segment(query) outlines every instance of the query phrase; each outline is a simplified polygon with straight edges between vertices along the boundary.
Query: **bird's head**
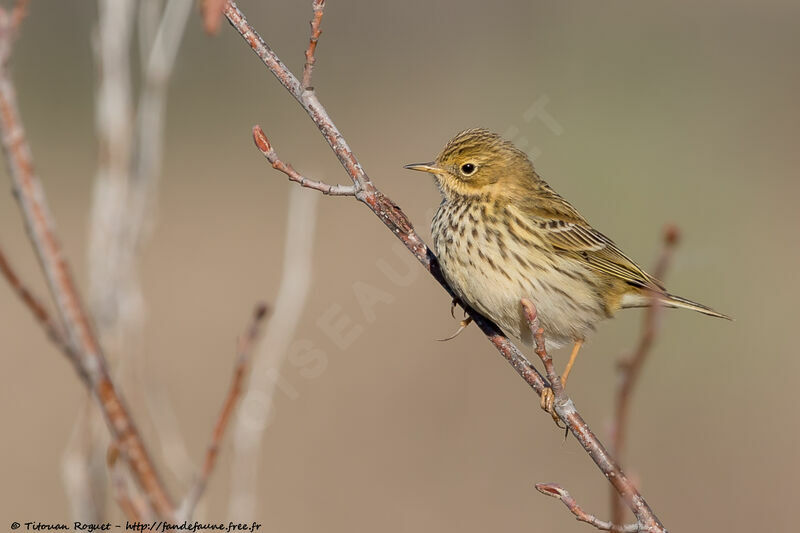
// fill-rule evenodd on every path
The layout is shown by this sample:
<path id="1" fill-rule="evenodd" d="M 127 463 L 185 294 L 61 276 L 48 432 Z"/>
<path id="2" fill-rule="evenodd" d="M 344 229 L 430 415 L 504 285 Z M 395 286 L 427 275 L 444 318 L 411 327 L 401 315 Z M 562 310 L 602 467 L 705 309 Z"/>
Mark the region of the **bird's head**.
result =
<path id="1" fill-rule="evenodd" d="M 462 131 L 449 141 L 433 162 L 406 165 L 404 168 L 433 174 L 442 193 L 448 200 L 456 196 L 471 196 L 498 193 L 511 193 L 534 186 L 539 180 L 527 155 L 497 134 L 485 129 L 479 128 Z"/>

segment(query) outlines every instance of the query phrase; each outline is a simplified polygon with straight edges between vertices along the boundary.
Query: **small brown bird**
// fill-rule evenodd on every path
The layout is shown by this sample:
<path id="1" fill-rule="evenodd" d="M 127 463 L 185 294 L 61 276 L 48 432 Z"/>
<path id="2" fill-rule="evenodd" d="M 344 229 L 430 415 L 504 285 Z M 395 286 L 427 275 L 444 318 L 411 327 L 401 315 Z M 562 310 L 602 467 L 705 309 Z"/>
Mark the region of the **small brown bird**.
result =
<path id="1" fill-rule="evenodd" d="M 698 303 L 669 294 L 662 284 L 625 255 L 611 240 L 593 228 L 574 208 L 539 177 L 527 155 L 497 134 L 484 129 L 469 129 L 458 134 L 449 142 L 433 162 L 408 165 L 404 168 L 433 173 L 443 198 L 432 222 L 433 242 L 445 279 L 461 300 L 494 322 L 505 332 L 530 345 L 533 341 L 520 304 L 522 297 L 534 301 L 549 346 L 558 347 L 571 342 L 575 344 L 562 379 L 566 379 L 583 341 L 599 320 L 613 316 L 618 309 L 650 306 L 655 299 L 663 306 L 689 309 L 720 318 L 728 317 Z"/>

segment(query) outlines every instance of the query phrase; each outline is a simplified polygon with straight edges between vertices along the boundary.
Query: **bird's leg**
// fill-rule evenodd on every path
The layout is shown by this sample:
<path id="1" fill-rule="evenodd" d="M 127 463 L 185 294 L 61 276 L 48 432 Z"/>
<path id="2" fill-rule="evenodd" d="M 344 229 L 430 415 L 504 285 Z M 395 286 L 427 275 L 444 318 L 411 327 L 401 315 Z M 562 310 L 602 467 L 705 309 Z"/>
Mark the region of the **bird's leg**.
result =
<path id="1" fill-rule="evenodd" d="M 541 408 L 551 414 L 558 427 L 560 427 L 560 420 L 554 410 L 554 405 L 555 397 L 551 387 L 549 387 L 544 389 L 540 398 L 540 404 Z M 563 373 L 560 378 L 562 388 L 565 387 L 569 375 L 584 341 L 583 339 L 578 339 L 575 343 L 568 362 Z"/>
<path id="2" fill-rule="evenodd" d="M 565 387 L 568 377 L 573 366 L 576 360 L 578 354 L 584 342 L 583 338 L 576 340 L 568 362 L 563 373 L 561 377 L 561 381 L 562 387 Z"/>

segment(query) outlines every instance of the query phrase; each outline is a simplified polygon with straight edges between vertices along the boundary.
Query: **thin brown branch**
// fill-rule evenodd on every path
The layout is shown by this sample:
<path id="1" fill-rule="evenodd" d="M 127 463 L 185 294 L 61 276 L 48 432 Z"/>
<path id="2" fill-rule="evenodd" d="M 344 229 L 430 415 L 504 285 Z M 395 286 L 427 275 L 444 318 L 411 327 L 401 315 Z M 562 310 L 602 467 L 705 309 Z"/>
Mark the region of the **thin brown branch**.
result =
<path id="1" fill-rule="evenodd" d="M 634 531 L 666 531 L 661 525 L 646 505 L 632 482 L 627 478 L 611 457 L 606 454 L 601 462 L 595 461 L 611 483 L 616 495 L 624 500 L 637 518 Z M 563 387 L 559 376 L 555 371 L 551 356 L 547 353 L 544 335 L 544 330 L 540 327 L 536 309 L 533 303 L 527 299 L 522 299 L 521 303 L 525 318 L 530 328 L 535 344 L 535 351 L 544 364 L 547 377 L 551 384 L 554 397 L 554 410 L 576 436 L 576 432 L 562 414 L 562 411 L 577 413 L 573 403 Z M 559 497 L 581 521 L 581 516 L 591 517 L 596 523 L 584 520 L 601 529 L 610 529 L 596 525 L 601 524 L 611 526 L 614 522 L 604 523 L 585 513 L 579 515 L 574 509 L 580 510 L 576 503 L 570 498 L 568 493 L 557 485 L 547 484 L 539 484 L 536 488 L 547 495 L 556 496 L 555 492 L 561 491 L 565 497 Z M 579 428 L 591 433 L 588 427 L 579 416 L 576 422 Z M 591 443 L 591 447 L 601 446 L 595 436 L 595 442 Z"/>
<path id="2" fill-rule="evenodd" d="M 321 34 L 320 26 L 325 6 L 325 0 L 313 0 L 313 16 L 310 25 L 311 29 L 308 47 L 305 52 L 306 63 L 305 61 L 302 77 L 302 87 L 307 90 L 312 89 L 311 82 L 314 65 L 316 62 L 315 52 L 318 41 Z"/>
<path id="3" fill-rule="evenodd" d="M 202 0 L 201 9 L 202 16 L 204 23 L 204 28 L 207 34 L 212 35 L 216 35 L 223 17 L 223 10 L 227 0 Z"/>
<path id="4" fill-rule="evenodd" d="M 119 461 L 119 449 L 113 442 L 109 447 L 106 457 L 107 464 L 112 483 L 114 499 L 128 520 L 138 522 L 148 515 L 147 510 L 141 508 L 131 496 L 124 470 Z"/>
<path id="5" fill-rule="evenodd" d="M 278 157 L 261 127 L 257 125 L 253 129 L 253 136 L 255 144 L 270 163 L 274 169 L 278 170 L 288 176 L 290 180 L 295 182 L 304 187 L 319 191 L 326 195 L 337 196 L 355 196 L 356 192 L 356 187 L 351 185 L 332 185 L 305 177 L 301 175 L 289 164 L 283 162 Z"/>
<path id="6" fill-rule="evenodd" d="M 584 522 L 589 524 L 600 530 L 607 531 L 614 533 L 636 533 L 643 531 L 638 523 L 631 524 L 620 526 L 616 525 L 612 522 L 601 520 L 583 510 L 567 490 L 563 489 L 560 485 L 551 483 L 540 483 L 535 485 L 536 489 L 543 494 L 556 498 L 562 501 L 566 506 L 575 516 L 578 521 Z"/>
<path id="7" fill-rule="evenodd" d="M 230 386 L 221 410 L 214 427 L 201 474 L 187 494 L 177 513 L 178 520 L 190 520 L 196 506 L 204 492 L 215 465 L 221 443 L 232 414 L 242 392 L 242 386 L 250 360 L 250 355 L 256 340 L 260 335 L 262 325 L 268 313 L 268 307 L 263 303 L 256 306 L 251 322 L 244 334 L 239 339 L 237 350 L 237 360 Z"/>
<path id="8" fill-rule="evenodd" d="M 303 90 L 301 84 L 251 26 L 234 2 L 229 1 L 225 8 L 225 14 L 232 26 L 236 29 L 266 66 L 307 112 L 335 153 L 356 187 L 356 198 L 368 206 L 444 288 L 453 298 L 454 295 L 444 279 L 436 258 L 414 230 L 409 220 L 399 207 L 376 188 L 362 168 L 356 157 L 318 99 L 313 89 Z M 601 470 L 622 496 L 636 516 L 644 531 L 665 532 L 664 528 L 650 507 L 616 465 L 597 437 L 592 432 L 575 408 L 571 400 L 567 399 L 564 403 L 558 402 L 554 410 Z M 468 314 L 518 373 L 540 396 L 548 384 L 516 347 L 492 322 L 470 309 Z"/>
<path id="9" fill-rule="evenodd" d="M 611 450 L 618 462 L 622 463 L 625 449 L 632 394 L 643 367 L 660 329 L 663 305 L 654 297 L 646 311 L 642 326 L 641 336 L 634 352 L 626 358 L 621 358 L 618 362 L 620 374 L 616 393 L 614 414 L 611 429 Z M 681 234 L 676 226 L 669 225 L 663 230 L 662 246 L 653 273 L 656 278 L 662 280 L 666 274 Z M 624 508 L 617 493 L 612 491 L 610 495 L 612 522 L 619 525 L 623 520 Z"/>
<path id="10" fill-rule="evenodd" d="M 77 359 L 77 354 L 65 338 L 62 330 L 59 324 L 52 318 L 41 300 L 37 297 L 24 285 L 7 259 L 1 247 L 0 249 L 0 271 L 16 294 L 28 308 L 44 330 L 48 338 L 71 359 Z"/>
<path id="11" fill-rule="evenodd" d="M 158 514 L 171 517 L 173 506 L 160 480 L 125 404 L 110 377 L 104 356 L 78 295 L 77 289 L 57 236 L 41 183 L 34 170 L 32 158 L 18 110 L 15 91 L 7 66 L 11 36 L 9 18 L 5 10 L 0 10 L 0 53 L 4 54 L 0 63 L 0 132 L 14 192 L 19 204 L 29 237 L 37 254 L 66 333 L 67 341 L 79 355 L 73 361 L 77 372 L 91 391 L 103 413 L 114 440 L 118 442 L 136 480 Z"/>
<path id="12" fill-rule="evenodd" d="M 11 26 L 14 31 L 19 29 L 23 20 L 27 16 L 28 12 L 27 8 L 30 0 L 17 0 L 11 12 Z"/>

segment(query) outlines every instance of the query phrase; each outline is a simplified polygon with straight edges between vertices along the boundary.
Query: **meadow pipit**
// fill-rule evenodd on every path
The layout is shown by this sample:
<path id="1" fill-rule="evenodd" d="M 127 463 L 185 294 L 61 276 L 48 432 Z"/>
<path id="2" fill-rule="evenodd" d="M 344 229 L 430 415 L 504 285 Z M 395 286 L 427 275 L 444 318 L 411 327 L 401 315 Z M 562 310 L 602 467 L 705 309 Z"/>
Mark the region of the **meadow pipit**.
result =
<path id="1" fill-rule="evenodd" d="M 691 309 L 714 317 L 729 318 L 705 306 L 668 293 L 662 284 L 625 255 L 611 240 L 593 228 L 574 208 L 539 177 L 527 155 L 497 134 L 484 129 L 468 129 L 452 138 L 433 162 L 408 165 L 404 168 L 432 173 L 442 194 L 442 201 L 432 221 L 433 244 L 446 280 L 460 300 L 493 321 L 505 332 L 530 345 L 532 338 L 520 305 L 522 297 L 534 301 L 549 346 L 556 348 L 570 342 L 576 343 L 562 378 L 565 382 L 583 340 L 599 320 L 612 316 L 620 308 L 645 307 L 656 301 L 667 307 Z"/>

